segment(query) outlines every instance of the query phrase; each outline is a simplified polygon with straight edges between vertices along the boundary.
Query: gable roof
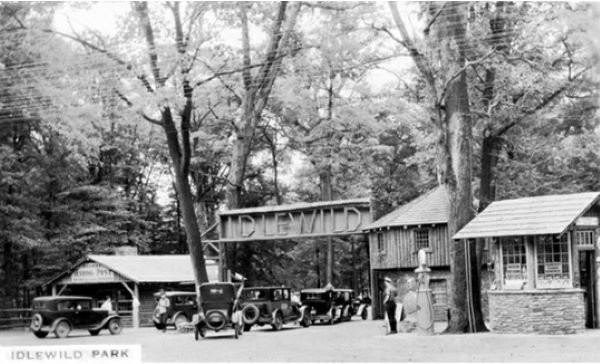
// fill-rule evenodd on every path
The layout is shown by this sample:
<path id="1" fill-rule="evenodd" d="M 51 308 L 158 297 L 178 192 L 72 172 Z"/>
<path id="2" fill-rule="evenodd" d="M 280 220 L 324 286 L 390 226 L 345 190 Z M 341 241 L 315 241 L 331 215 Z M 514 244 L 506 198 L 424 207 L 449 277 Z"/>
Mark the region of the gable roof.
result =
<path id="1" fill-rule="evenodd" d="M 159 283 L 192 283 L 195 281 L 192 263 L 189 255 L 89 255 L 70 269 L 53 278 L 48 284 L 50 284 L 71 273 L 76 270 L 79 266 L 87 262 L 96 262 L 117 273 L 126 280 L 130 280 L 139 283 L 148 283 L 152 282 Z M 205 260 L 210 282 L 218 280 L 218 267 L 215 261 L 211 260 Z"/>
<path id="2" fill-rule="evenodd" d="M 491 237 L 555 234 L 559 235 L 565 232 L 571 224 L 600 199 L 600 192 L 586 192 L 573 194 L 540 196 L 498 201 L 494 202 L 453 236 L 453 239 L 461 239 Z"/>
<path id="3" fill-rule="evenodd" d="M 447 189 L 445 185 L 441 185 L 432 190 L 400 207 L 365 227 L 363 230 L 370 230 L 389 227 L 402 226 L 447 223 L 449 218 L 449 197 Z"/>

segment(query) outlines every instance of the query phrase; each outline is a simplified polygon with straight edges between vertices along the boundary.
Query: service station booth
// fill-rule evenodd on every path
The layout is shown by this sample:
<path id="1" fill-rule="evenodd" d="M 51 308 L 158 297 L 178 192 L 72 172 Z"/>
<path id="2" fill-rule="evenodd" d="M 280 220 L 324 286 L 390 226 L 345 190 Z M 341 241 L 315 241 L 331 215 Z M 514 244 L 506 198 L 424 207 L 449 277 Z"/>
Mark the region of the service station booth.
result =
<path id="1" fill-rule="evenodd" d="M 491 331 L 505 333 L 531 333 L 554 334 L 576 333 L 598 326 L 600 287 L 600 192 L 532 197 L 494 202 L 456 234 L 452 239 L 459 241 L 484 238 L 488 240 L 494 265 L 495 281 L 488 293 Z"/>
<path id="2" fill-rule="evenodd" d="M 162 288 L 167 290 L 190 291 L 195 292 L 195 282 L 192 263 L 189 255 L 88 255 L 68 270 L 55 277 L 46 284 L 51 287 L 52 295 L 82 295 L 94 298 L 98 308 L 108 295 L 113 303 L 113 308 L 122 318 L 123 324 L 130 327 L 153 326 L 152 316 L 156 305 L 154 294 Z M 218 281 L 219 269 L 217 263 L 211 260 L 207 260 L 206 265 L 209 281 Z"/>

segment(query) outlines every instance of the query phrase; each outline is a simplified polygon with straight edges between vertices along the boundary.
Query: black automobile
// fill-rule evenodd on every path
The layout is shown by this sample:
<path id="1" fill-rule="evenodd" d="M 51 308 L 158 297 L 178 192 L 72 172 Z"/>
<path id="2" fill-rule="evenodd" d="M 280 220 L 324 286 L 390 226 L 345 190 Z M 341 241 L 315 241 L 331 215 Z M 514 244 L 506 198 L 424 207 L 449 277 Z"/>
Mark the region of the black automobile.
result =
<path id="1" fill-rule="evenodd" d="M 112 334 L 119 334 L 122 329 L 120 317 L 114 312 L 97 308 L 93 308 L 93 298 L 84 296 L 44 296 L 33 299 L 33 307 L 30 328 L 36 337 L 40 338 L 44 338 L 50 333 L 54 333 L 57 338 L 66 338 L 73 329 L 87 329 L 92 336 L 98 335 L 101 330 L 106 329 Z"/>
<path id="2" fill-rule="evenodd" d="M 348 289 L 335 289 L 331 287 L 324 287 L 326 288 L 308 289 L 301 290 L 301 300 L 302 304 L 310 314 L 312 323 L 319 322 L 333 324 L 336 322 L 344 320 L 350 320 L 352 316 L 356 314 L 358 310 L 357 300 L 355 300 L 353 291 Z"/>
<path id="3" fill-rule="evenodd" d="M 290 288 L 282 287 L 252 287 L 248 288 L 244 288 L 242 294 L 242 316 L 244 323 L 244 330 L 248 332 L 254 324 L 261 326 L 268 324 L 275 330 L 281 330 L 284 324 L 292 322 L 297 323 L 304 327 L 308 327 L 311 323 L 310 314 L 305 307 L 301 307 L 299 303 L 292 300 Z"/>
<path id="4" fill-rule="evenodd" d="M 334 289 L 334 304 L 337 310 L 339 310 L 339 320 L 351 320 L 352 316 L 356 315 L 359 309 L 360 305 L 360 299 L 355 298 L 354 291 L 350 289 Z"/>
<path id="5" fill-rule="evenodd" d="M 233 283 L 205 283 L 200 286 L 200 306 L 199 313 L 193 316 L 193 320 L 195 339 L 198 340 L 199 336 L 205 337 L 208 329 L 217 332 L 224 330 L 233 329 L 233 334 L 236 339 L 241 335 L 243 323 L 237 295 L 237 290 Z"/>
<path id="6" fill-rule="evenodd" d="M 176 329 L 180 329 L 186 326 L 192 319 L 193 315 L 197 313 L 198 307 L 196 300 L 196 293 L 187 291 L 167 291 L 165 294 L 170 303 L 166 313 L 167 317 L 166 322 L 166 326 L 174 326 Z M 153 316 L 153 321 L 156 328 L 160 330 L 164 329 L 165 325 L 160 322 L 160 315 L 156 309 Z M 158 292 L 153 295 L 157 301 L 160 297 L 160 292 Z"/>

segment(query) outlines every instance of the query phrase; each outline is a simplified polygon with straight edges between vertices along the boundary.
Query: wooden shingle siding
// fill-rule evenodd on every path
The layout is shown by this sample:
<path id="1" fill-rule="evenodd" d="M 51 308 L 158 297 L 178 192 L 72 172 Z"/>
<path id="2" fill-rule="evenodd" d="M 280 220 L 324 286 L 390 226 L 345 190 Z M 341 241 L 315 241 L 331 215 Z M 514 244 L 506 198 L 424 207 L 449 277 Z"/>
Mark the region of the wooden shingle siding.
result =
<path id="1" fill-rule="evenodd" d="M 382 231 L 384 239 L 384 254 L 379 253 L 377 247 L 377 231 L 371 232 L 369 235 L 372 269 L 416 268 L 418 264 L 414 240 L 414 229 L 417 227 L 407 227 L 407 229 L 401 228 L 393 228 Z M 437 225 L 429 229 L 429 237 L 430 247 L 432 252 L 428 256 L 428 266 L 433 267 L 450 266 L 447 226 L 445 225 Z"/>

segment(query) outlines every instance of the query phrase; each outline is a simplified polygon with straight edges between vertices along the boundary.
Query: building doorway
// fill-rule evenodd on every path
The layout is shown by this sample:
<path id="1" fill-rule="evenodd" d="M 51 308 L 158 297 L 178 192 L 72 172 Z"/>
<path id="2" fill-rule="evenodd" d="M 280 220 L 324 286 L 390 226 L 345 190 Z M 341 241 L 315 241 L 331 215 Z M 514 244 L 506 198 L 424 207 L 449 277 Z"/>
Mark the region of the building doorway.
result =
<path id="1" fill-rule="evenodd" d="M 580 285 L 584 292 L 585 320 L 586 328 L 593 328 L 597 327 L 597 318 L 596 305 L 595 288 L 596 284 L 595 271 L 595 254 L 593 250 L 580 250 L 579 253 L 580 281 Z"/>

